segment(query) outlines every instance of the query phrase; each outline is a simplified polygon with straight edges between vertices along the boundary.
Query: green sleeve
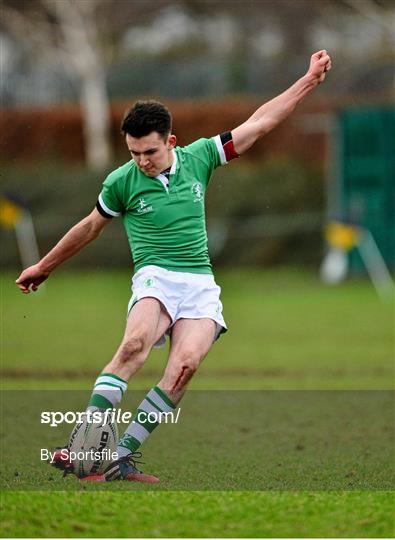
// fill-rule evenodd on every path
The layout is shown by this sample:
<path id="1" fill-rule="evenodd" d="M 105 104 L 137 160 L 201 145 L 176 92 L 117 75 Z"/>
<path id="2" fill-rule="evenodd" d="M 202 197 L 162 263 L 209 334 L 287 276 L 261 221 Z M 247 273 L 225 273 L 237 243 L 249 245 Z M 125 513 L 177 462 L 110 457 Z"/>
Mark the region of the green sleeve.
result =
<path id="1" fill-rule="evenodd" d="M 185 147 L 185 150 L 200 160 L 202 164 L 204 164 L 207 170 L 208 176 L 208 180 L 215 168 L 222 164 L 220 155 L 216 144 L 213 138 L 202 138 L 195 141 L 189 145 Z"/>

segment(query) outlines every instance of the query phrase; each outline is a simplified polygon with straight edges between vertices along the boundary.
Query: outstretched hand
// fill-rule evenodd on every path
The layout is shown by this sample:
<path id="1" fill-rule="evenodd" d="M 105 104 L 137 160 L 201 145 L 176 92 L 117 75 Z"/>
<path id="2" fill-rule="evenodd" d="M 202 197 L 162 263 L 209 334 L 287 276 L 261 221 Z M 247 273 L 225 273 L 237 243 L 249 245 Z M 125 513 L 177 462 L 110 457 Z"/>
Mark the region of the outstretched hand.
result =
<path id="1" fill-rule="evenodd" d="M 329 55 L 326 50 L 322 50 L 313 54 L 311 58 L 309 69 L 307 74 L 313 77 L 318 84 L 324 81 L 326 72 L 331 69 L 331 59 Z"/>
<path id="2" fill-rule="evenodd" d="M 30 293 L 30 286 L 32 291 L 36 291 L 41 283 L 46 280 L 50 273 L 44 271 L 36 264 L 24 270 L 19 277 L 15 282 L 21 291 L 25 294 Z"/>

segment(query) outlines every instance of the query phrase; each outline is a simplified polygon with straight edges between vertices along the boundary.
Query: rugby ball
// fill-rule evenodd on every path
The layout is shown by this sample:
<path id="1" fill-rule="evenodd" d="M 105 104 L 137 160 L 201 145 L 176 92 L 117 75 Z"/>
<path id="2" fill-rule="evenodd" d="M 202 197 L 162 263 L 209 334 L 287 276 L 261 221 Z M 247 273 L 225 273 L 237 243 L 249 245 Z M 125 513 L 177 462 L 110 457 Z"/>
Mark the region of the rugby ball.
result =
<path id="1" fill-rule="evenodd" d="M 76 424 L 71 435 L 69 442 L 69 451 L 70 459 L 73 465 L 73 472 L 77 477 L 82 478 L 92 475 L 98 475 L 102 474 L 108 465 L 117 458 L 116 450 L 118 442 L 118 437 L 117 424 L 110 419 L 106 414 L 96 411 L 93 419 L 91 415 L 84 415 L 82 422 Z"/>

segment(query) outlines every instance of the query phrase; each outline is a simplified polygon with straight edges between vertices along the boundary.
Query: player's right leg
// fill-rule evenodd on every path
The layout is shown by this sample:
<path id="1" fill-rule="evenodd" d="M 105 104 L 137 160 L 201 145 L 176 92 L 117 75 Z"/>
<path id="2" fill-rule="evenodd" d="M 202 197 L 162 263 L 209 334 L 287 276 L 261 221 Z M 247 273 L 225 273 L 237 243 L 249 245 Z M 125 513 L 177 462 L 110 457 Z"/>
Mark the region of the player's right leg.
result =
<path id="1" fill-rule="evenodd" d="M 154 344 L 162 337 L 171 324 L 171 318 L 162 304 L 156 298 L 146 297 L 137 302 L 130 311 L 127 321 L 125 332 L 120 345 L 112 359 L 106 366 L 95 382 L 91 398 L 88 405 L 88 411 L 100 410 L 104 411 L 118 406 L 127 387 L 128 380 L 141 368 Z M 55 452 L 52 464 L 56 467 L 67 472 L 72 472 L 72 463 L 65 458 L 65 452 L 62 452 L 68 445 Z"/>
<path id="2" fill-rule="evenodd" d="M 124 336 L 118 349 L 111 361 L 105 367 L 103 371 L 113 373 L 126 381 L 141 368 L 154 344 L 160 339 L 169 327 L 172 320 L 161 302 L 155 298 L 151 297 L 145 297 L 140 300 L 134 305 L 129 314 Z"/>
<path id="3" fill-rule="evenodd" d="M 105 409 L 114 408 L 118 406 L 127 387 L 128 380 L 141 368 L 154 344 L 160 339 L 171 324 L 171 319 L 161 302 L 154 297 L 146 297 L 135 303 L 130 312 L 128 317 L 124 336 L 118 349 L 110 362 L 106 365 L 96 381 L 88 408 L 93 409 Z"/>

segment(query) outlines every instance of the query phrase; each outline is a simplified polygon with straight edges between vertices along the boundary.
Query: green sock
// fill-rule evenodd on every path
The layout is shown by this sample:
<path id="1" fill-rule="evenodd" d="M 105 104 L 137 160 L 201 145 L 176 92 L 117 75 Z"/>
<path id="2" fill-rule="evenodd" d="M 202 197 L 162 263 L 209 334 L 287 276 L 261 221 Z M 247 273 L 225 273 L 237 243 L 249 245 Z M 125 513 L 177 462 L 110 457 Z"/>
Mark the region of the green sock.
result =
<path id="1" fill-rule="evenodd" d="M 92 411 L 100 409 L 104 410 L 118 407 L 123 395 L 127 388 L 127 382 L 116 375 L 109 373 L 101 373 L 95 383 L 91 398 L 88 405 L 88 410 L 92 410 Z"/>
<path id="2" fill-rule="evenodd" d="M 161 413 L 173 412 L 176 407 L 167 396 L 159 387 L 155 386 L 148 393 L 137 409 L 134 419 L 128 427 L 119 441 L 117 449 L 119 458 L 136 451 L 158 425 L 159 425 Z"/>

